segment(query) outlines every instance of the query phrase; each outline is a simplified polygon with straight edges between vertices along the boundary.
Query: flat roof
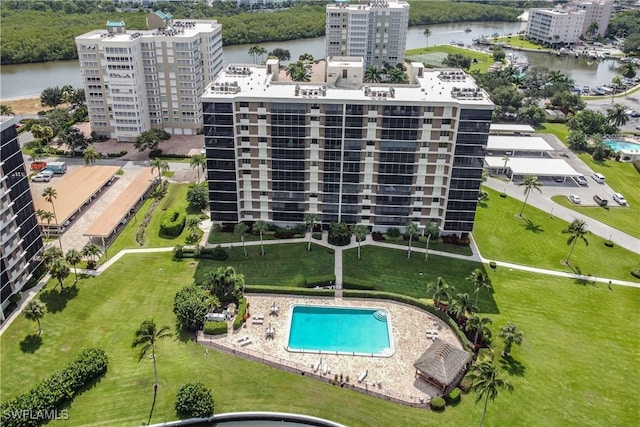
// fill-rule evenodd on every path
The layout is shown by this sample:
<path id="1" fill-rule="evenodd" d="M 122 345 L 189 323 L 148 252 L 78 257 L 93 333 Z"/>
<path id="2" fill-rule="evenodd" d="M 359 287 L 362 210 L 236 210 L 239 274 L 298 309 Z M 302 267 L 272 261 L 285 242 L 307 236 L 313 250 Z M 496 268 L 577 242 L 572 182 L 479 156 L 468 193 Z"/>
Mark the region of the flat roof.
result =
<path id="1" fill-rule="evenodd" d="M 535 129 L 530 125 L 514 124 L 491 124 L 490 128 L 490 132 L 513 132 L 530 133 L 534 133 Z"/>
<path id="2" fill-rule="evenodd" d="M 558 176 L 577 176 L 581 174 L 574 170 L 565 160 L 561 159 L 533 158 L 525 158 L 512 157 L 508 161 L 506 166 L 512 171 L 514 175 Z M 485 162 L 489 168 L 503 168 L 505 165 L 505 161 L 502 157 L 494 156 L 485 157 Z"/>
<path id="3" fill-rule="evenodd" d="M 77 43 L 100 42 L 128 42 L 142 38 L 151 38 L 155 41 L 162 41 L 163 37 L 170 41 L 173 38 L 187 38 L 196 36 L 202 33 L 206 33 L 216 29 L 220 29 L 221 25 L 215 20 L 176 20 L 167 29 L 141 30 L 130 30 L 120 33 L 109 33 L 105 30 L 94 30 L 78 36 L 75 39 Z"/>
<path id="4" fill-rule="evenodd" d="M 553 147 L 545 141 L 542 137 L 534 136 L 526 136 L 522 137 L 510 136 L 502 136 L 490 135 L 488 138 L 487 150 L 508 151 L 553 151 Z"/>
<path id="5" fill-rule="evenodd" d="M 108 237 L 113 231 L 125 216 L 138 202 L 153 183 L 156 177 L 150 168 L 145 168 L 138 174 L 130 184 L 122 193 L 88 228 L 83 234 L 84 236 L 95 237 Z"/>
<path id="6" fill-rule="evenodd" d="M 120 168 L 119 166 L 97 166 L 84 166 L 66 173 L 66 174 L 59 178 L 54 178 L 57 182 L 49 186 L 55 189 L 57 196 L 53 201 L 58 222 L 52 221 L 48 226 L 53 227 L 59 226 L 69 219 L 86 202 L 113 177 Z M 41 209 L 47 211 L 52 211 L 52 207 L 50 203 L 45 200 L 41 193 L 33 194 L 33 187 L 32 192 L 34 204 L 36 210 Z M 38 220 L 39 224 L 46 226 L 47 222 L 42 222 Z"/>

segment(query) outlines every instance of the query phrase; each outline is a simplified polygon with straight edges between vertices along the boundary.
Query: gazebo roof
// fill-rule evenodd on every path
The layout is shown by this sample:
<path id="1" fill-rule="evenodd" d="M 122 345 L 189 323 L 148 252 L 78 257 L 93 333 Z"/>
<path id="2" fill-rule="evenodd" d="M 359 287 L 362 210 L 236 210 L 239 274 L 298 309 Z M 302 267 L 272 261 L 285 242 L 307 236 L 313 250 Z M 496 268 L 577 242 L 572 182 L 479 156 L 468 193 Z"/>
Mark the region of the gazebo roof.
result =
<path id="1" fill-rule="evenodd" d="M 457 348 L 438 338 L 433 343 L 420 357 L 413 365 L 416 369 L 445 386 L 451 384 L 470 359 L 470 355 L 465 351 Z"/>

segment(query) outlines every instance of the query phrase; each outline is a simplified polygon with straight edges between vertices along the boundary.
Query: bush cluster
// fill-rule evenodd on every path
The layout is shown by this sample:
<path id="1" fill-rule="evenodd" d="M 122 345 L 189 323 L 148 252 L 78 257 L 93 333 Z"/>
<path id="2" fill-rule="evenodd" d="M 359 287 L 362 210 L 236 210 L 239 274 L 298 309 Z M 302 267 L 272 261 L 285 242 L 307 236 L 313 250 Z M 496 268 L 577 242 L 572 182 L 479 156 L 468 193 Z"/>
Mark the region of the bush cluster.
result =
<path id="1" fill-rule="evenodd" d="M 240 329 L 245 320 L 244 317 L 246 313 L 247 315 L 247 302 L 245 298 L 241 297 L 238 302 L 238 309 L 234 321 L 233 325 L 233 329 L 236 330 Z"/>
<path id="2" fill-rule="evenodd" d="M 228 330 L 226 322 L 216 321 L 207 321 L 204 325 L 204 334 L 209 335 L 220 335 L 227 334 Z"/>
<path id="3" fill-rule="evenodd" d="M 82 351 L 77 358 L 30 390 L 0 405 L 0 414 L 2 414 L 5 426 L 39 426 L 45 421 L 45 417 L 62 404 L 69 401 L 85 386 L 105 373 L 108 366 L 108 358 L 105 352 L 98 348 L 89 348 Z M 23 416 L 26 412 L 31 416 Z"/>
<path id="4" fill-rule="evenodd" d="M 630 273 L 633 277 L 640 279 L 640 267 L 639 267 L 631 270 Z"/>
<path id="5" fill-rule="evenodd" d="M 203 258 L 223 261 L 227 259 L 229 255 L 226 250 L 219 245 L 214 248 L 208 248 L 201 246 L 187 246 L 177 245 L 174 249 L 173 254 L 175 259 L 186 258 Z"/>
<path id="6" fill-rule="evenodd" d="M 203 383 L 197 382 L 192 382 L 183 385 L 177 392 L 175 407 L 176 411 L 180 417 L 189 418 L 197 417 L 201 418 L 213 416 L 214 411 L 214 400 L 210 391 Z"/>
<path id="7" fill-rule="evenodd" d="M 206 315 L 208 308 L 205 300 L 207 296 L 204 290 L 196 286 L 191 285 L 184 287 L 176 293 L 174 300 L 173 311 L 177 318 L 178 324 L 183 328 L 187 330 L 194 331 L 199 330 L 202 326 L 204 322 L 204 316 Z"/>
<path id="8" fill-rule="evenodd" d="M 184 228 L 186 220 L 186 215 L 182 212 L 176 210 L 166 211 L 161 220 L 160 229 L 161 233 L 168 236 L 179 236 L 182 232 Z"/>
<path id="9" fill-rule="evenodd" d="M 460 389 L 456 387 L 447 394 L 445 398 L 446 402 L 451 405 L 459 403 L 461 399 L 461 391 Z"/>
<path id="10" fill-rule="evenodd" d="M 430 408 L 434 411 L 444 411 L 446 404 L 445 400 L 441 397 L 436 397 L 430 401 Z"/>

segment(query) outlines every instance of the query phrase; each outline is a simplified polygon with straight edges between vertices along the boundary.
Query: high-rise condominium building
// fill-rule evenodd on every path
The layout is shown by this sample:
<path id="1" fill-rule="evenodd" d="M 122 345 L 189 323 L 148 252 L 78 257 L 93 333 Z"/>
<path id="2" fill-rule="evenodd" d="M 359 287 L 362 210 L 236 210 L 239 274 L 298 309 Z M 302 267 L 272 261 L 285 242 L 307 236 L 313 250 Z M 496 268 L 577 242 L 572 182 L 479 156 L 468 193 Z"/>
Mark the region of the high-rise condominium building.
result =
<path id="1" fill-rule="evenodd" d="M 349 4 L 343 1 L 326 6 L 326 57 L 337 56 L 364 57 L 365 68 L 372 66 L 382 69 L 385 63 L 393 65 L 404 62 L 409 16 L 409 4 L 401 0 L 374 0 L 358 4 Z"/>
<path id="2" fill-rule="evenodd" d="M 127 31 L 124 22 L 107 22 L 107 31 L 97 30 L 76 37 L 79 60 L 84 82 L 87 103 L 92 131 L 123 141 L 132 141 L 142 132 L 154 128 L 180 135 L 194 135 L 202 128 L 202 113 L 199 97 L 206 86 L 222 68 L 223 61 L 222 50 L 221 25 L 214 21 L 193 20 L 189 21 L 174 21 L 171 15 L 156 11 L 147 17 L 148 31 Z"/>
<path id="3" fill-rule="evenodd" d="M 596 0 L 592 1 L 579 1 L 574 3 L 574 7 L 578 10 L 585 10 L 585 19 L 581 34 L 589 35 L 588 33 L 590 25 L 595 22 L 597 25 L 597 31 L 594 35 L 604 36 L 607 31 L 613 9 L 614 0 L 607 0 L 599 1 Z"/>
<path id="4" fill-rule="evenodd" d="M 43 244 L 40 230 L 38 226 L 27 174 L 14 123 L 14 117 L 0 116 L 0 277 L 0 321 L 5 319 L 4 311 L 9 304 L 11 295 L 19 292 L 31 277 L 34 270 L 40 263 Z"/>
<path id="5" fill-rule="evenodd" d="M 266 67 L 228 66 L 207 88 L 202 98 L 204 114 L 210 208 L 213 220 L 231 225 L 240 221 L 262 220 L 283 225 L 302 224 L 306 213 L 317 213 L 324 225 L 337 221 L 365 224 L 376 230 L 405 226 L 409 221 L 424 226 L 434 220 L 446 234 L 472 231 L 482 175 L 483 160 L 494 105 L 471 77 L 459 70 L 426 71 L 420 63 L 412 63 L 408 70 L 408 84 L 363 83 L 363 58 L 335 57 L 308 67 L 310 82 L 292 82 L 274 59 L 267 60 Z"/>
<path id="6" fill-rule="evenodd" d="M 553 44 L 574 44 L 578 42 L 582 34 L 586 15 L 584 11 L 552 9 L 530 9 L 527 26 L 525 32 L 527 37 L 532 40 L 542 43 Z"/>

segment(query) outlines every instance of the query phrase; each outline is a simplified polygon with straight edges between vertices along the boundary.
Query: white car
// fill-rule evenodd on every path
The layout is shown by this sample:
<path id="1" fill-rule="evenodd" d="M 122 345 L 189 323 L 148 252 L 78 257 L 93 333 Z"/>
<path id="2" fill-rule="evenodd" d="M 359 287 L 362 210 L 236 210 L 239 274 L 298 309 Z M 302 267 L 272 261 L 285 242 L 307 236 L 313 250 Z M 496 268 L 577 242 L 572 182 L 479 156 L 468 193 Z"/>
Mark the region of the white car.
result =
<path id="1" fill-rule="evenodd" d="M 622 206 L 626 206 L 627 204 L 627 202 L 623 195 L 619 193 L 614 193 L 612 198 L 615 201 L 620 205 Z"/>
<path id="2" fill-rule="evenodd" d="M 571 202 L 575 204 L 580 204 L 581 202 L 581 200 L 579 196 L 574 194 L 572 194 L 568 196 Z"/>
<path id="3" fill-rule="evenodd" d="M 52 179 L 53 175 L 54 174 L 50 171 L 42 171 L 33 176 L 31 180 L 34 182 L 48 182 Z"/>
<path id="4" fill-rule="evenodd" d="M 588 185 L 588 181 L 587 180 L 584 176 L 585 175 L 577 175 L 579 176 L 575 177 L 575 181 L 580 185 Z"/>

